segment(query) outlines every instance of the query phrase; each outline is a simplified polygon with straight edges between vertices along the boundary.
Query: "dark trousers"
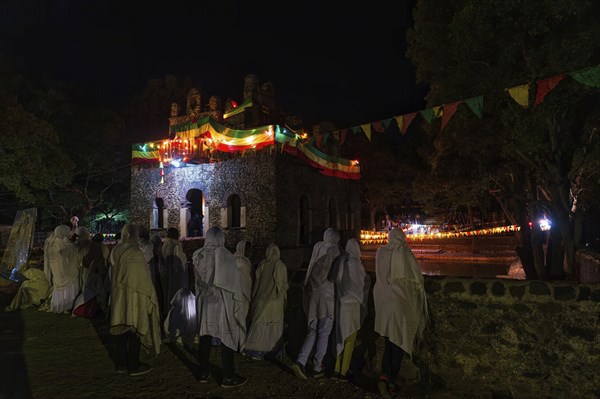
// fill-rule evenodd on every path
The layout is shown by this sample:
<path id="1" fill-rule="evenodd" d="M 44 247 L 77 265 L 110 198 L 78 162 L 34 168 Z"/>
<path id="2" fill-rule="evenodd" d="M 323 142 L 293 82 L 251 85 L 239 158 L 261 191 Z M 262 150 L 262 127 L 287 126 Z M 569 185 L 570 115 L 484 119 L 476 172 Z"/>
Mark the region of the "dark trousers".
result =
<path id="1" fill-rule="evenodd" d="M 383 356 L 382 361 L 381 373 L 387 375 L 389 378 L 390 383 L 395 383 L 397 377 L 400 371 L 404 352 L 401 348 L 391 342 L 388 337 L 385 337 L 385 343 Z"/>
<path id="2" fill-rule="evenodd" d="M 212 345 L 212 336 L 208 335 L 204 335 L 199 337 L 199 363 L 202 373 L 210 373 L 211 369 L 211 364 L 209 358 Z M 220 348 L 221 352 L 223 376 L 225 378 L 233 378 L 235 374 L 234 367 L 234 351 L 222 343 L 221 342 Z"/>
<path id="3" fill-rule="evenodd" d="M 139 366 L 139 359 L 141 343 L 138 335 L 130 331 L 116 336 L 116 355 L 115 357 L 117 369 L 122 369 L 127 368 L 131 371 L 136 370 Z"/>

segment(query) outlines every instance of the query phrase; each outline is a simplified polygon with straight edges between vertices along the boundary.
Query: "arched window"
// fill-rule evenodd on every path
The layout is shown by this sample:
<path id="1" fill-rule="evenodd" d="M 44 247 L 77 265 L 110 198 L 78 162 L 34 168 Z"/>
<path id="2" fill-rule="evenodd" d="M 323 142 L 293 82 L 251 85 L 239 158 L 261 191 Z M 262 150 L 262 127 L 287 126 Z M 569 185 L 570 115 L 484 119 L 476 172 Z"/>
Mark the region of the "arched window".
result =
<path id="1" fill-rule="evenodd" d="M 309 199 L 305 196 L 301 196 L 299 204 L 299 232 L 298 238 L 299 244 L 310 244 L 310 210 Z"/>
<path id="2" fill-rule="evenodd" d="M 328 204 L 328 227 L 330 227 L 338 229 L 339 228 L 338 223 L 337 206 L 334 198 L 330 198 Z"/>
<path id="3" fill-rule="evenodd" d="M 164 200 L 161 198 L 156 198 L 155 202 L 157 211 L 156 220 L 156 224 L 157 228 L 165 228 L 164 211 L 165 207 L 164 204 Z"/>
<path id="4" fill-rule="evenodd" d="M 227 203 L 227 218 L 228 224 L 227 222 L 228 227 L 233 228 L 237 228 L 241 227 L 241 200 L 238 194 L 233 194 L 228 198 Z"/>

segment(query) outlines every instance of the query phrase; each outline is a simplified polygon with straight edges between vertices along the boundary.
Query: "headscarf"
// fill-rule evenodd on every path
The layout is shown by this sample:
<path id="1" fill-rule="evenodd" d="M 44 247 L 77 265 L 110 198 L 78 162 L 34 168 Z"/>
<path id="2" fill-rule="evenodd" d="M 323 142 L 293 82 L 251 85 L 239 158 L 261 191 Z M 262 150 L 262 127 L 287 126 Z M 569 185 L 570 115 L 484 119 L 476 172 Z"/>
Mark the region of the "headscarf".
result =
<path id="1" fill-rule="evenodd" d="M 304 282 L 305 287 L 311 279 L 319 281 L 326 281 L 328 271 L 336 257 L 340 255 L 339 244 L 340 236 L 337 230 L 333 228 L 329 228 L 325 230 L 323 237 L 323 241 L 320 241 L 315 244 L 306 274 Z M 316 276 L 312 276 L 314 268 L 317 263 L 324 266 L 319 271 L 323 272 L 324 275 Z"/>
<path id="2" fill-rule="evenodd" d="M 276 244 L 272 243 L 267 246 L 265 254 L 265 259 L 258 265 L 256 279 L 257 283 L 254 288 L 254 293 L 253 297 L 254 299 L 259 291 L 259 285 L 261 280 L 261 276 L 265 271 L 272 271 L 273 277 L 275 284 L 275 295 L 278 297 L 283 295 L 285 301 L 287 298 L 287 291 L 289 287 L 287 280 L 287 268 L 280 258 L 280 249 Z M 281 273 L 285 273 L 285 277 L 279 274 Z"/>
<path id="3" fill-rule="evenodd" d="M 347 241 L 346 246 L 347 260 L 343 262 L 338 274 L 338 291 L 341 297 L 351 297 L 363 306 L 366 306 L 366 301 L 368 297 L 368 286 L 367 289 L 367 295 L 365 295 L 365 280 L 367 276 L 360 258 L 361 257 L 360 244 L 356 239 L 352 238 Z"/>
<path id="4" fill-rule="evenodd" d="M 406 244 L 406 236 L 402 230 L 395 228 L 388 233 L 388 244 L 378 249 L 376 256 L 376 281 L 373 294 L 376 308 L 375 331 L 381 335 L 389 338 L 391 342 L 403 349 L 411 357 L 423 333 L 428 320 L 427 300 L 424 288 L 424 281 L 419 264 L 411 250 Z"/>
<path id="5" fill-rule="evenodd" d="M 247 244 L 247 240 L 240 240 L 236 246 L 236 251 L 234 255 L 236 262 L 241 274 L 242 282 L 242 287 L 245 297 L 248 302 L 251 300 L 252 290 L 252 265 L 249 258 L 245 255 L 245 251 Z"/>

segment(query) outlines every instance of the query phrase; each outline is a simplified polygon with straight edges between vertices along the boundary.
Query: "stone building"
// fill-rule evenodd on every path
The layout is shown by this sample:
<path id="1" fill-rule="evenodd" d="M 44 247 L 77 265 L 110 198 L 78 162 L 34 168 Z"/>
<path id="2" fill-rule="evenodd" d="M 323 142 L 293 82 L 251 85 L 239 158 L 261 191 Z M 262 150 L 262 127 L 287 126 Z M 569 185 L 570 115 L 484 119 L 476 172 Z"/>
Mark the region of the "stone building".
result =
<path id="1" fill-rule="evenodd" d="M 182 237 L 203 236 L 209 227 L 220 226 L 225 230 L 227 248 L 233 249 L 241 238 L 253 242 L 253 261 L 261 259 L 268 243 L 279 244 L 283 259 L 289 268 L 296 269 L 308 264 L 313 244 L 321 239 L 325 228 L 334 227 L 340 231 L 343 241 L 350 237 L 359 237 L 360 230 L 359 171 L 358 163 L 326 154 L 324 146 L 320 149 L 308 142 L 308 135 L 300 130 L 292 131 L 285 119 L 297 122 L 299 118 L 286 116 L 275 108 L 273 86 L 268 83 L 259 88 L 257 79 L 249 74 L 244 83 L 244 101 L 238 105 L 229 99 L 222 111 L 219 97 L 212 96 L 203 112 L 200 90 L 192 89 L 187 97 L 186 115 L 178 115 L 179 105 L 173 104 L 171 111 L 169 138 L 159 142 L 134 144 L 131 177 L 131 222 L 147 225 L 156 234 L 163 234 L 168 227 L 178 227 Z M 279 124 L 265 124 L 270 116 Z"/>

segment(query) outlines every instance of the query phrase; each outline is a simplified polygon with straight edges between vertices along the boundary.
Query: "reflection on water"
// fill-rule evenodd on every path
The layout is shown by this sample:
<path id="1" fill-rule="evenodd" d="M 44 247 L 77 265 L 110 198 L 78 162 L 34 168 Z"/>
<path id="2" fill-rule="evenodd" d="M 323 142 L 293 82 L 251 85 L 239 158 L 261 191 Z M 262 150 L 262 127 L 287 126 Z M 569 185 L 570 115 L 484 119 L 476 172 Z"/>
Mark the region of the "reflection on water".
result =
<path id="1" fill-rule="evenodd" d="M 420 259 L 418 260 L 424 275 L 437 276 L 467 277 L 486 278 L 496 278 L 525 279 L 520 261 L 516 260 L 500 262 L 476 262 L 434 259 Z"/>

